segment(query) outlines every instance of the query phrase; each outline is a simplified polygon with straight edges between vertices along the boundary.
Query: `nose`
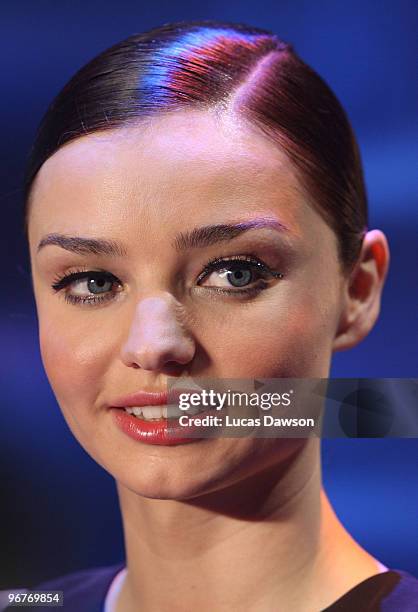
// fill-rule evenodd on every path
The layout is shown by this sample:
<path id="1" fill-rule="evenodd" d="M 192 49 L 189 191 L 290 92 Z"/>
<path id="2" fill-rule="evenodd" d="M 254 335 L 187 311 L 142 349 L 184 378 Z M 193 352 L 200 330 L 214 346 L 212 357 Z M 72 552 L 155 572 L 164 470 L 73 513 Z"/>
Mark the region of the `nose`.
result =
<path id="1" fill-rule="evenodd" d="M 196 349 L 194 340 L 186 330 L 184 324 L 184 314 L 181 307 L 171 295 L 160 297 L 152 297 L 141 300 L 136 307 L 133 319 L 131 323 L 128 336 L 121 349 L 121 358 L 124 364 L 131 367 L 149 370 L 160 370 L 169 364 L 183 365 L 187 364 L 193 359 Z"/>

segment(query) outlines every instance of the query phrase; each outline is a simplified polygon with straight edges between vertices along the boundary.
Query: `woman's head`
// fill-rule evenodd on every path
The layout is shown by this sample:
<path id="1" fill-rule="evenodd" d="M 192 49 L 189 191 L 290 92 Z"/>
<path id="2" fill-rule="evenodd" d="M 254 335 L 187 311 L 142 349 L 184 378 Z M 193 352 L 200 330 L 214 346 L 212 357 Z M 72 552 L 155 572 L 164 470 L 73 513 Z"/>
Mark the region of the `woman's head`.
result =
<path id="1" fill-rule="evenodd" d="M 108 409 L 117 397 L 140 390 L 161 391 L 169 376 L 224 378 L 327 377 L 332 352 L 358 343 L 375 323 L 387 262 L 387 247 L 381 232 L 370 232 L 362 242 L 367 215 L 360 166 L 351 132 L 341 107 L 321 80 L 273 36 L 254 29 L 207 26 L 166 27 L 121 43 L 88 66 L 65 88 L 43 122 L 28 177 L 28 231 L 42 355 L 46 371 L 70 428 L 87 451 L 127 487 L 148 496 L 183 498 L 202 494 L 281 461 L 298 444 L 291 440 L 218 439 L 170 449 L 138 445 L 112 426 Z"/>

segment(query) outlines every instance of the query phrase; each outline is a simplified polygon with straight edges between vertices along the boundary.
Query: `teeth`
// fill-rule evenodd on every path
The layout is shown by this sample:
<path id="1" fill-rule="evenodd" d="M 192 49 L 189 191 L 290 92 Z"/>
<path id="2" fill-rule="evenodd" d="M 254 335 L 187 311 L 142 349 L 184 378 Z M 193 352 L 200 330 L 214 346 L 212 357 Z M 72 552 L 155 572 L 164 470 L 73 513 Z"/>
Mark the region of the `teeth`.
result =
<path id="1" fill-rule="evenodd" d="M 194 415 L 205 410 L 202 408 L 191 406 L 186 411 L 182 410 L 176 405 L 161 405 L 159 406 L 126 407 L 125 406 L 125 411 L 129 414 L 148 420 L 154 420 L 164 418 L 174 419 L 179 417 L 182 415 Z"/>
<path id="2" fill-rule="evenodd" d="M 165 414 L 166 418 L 177 418 L 183 414 L 183 413 L 178 406 L 170 405 L 163 407 L 163 414 Z"/>
<path id="3" fill-rule="evenodd" d="M 163 414 L 163 407 L 161 406 L 143 406 L 142 409 L 142 414 L 145 419 L 146 420 L 157 419 L 161 419 Z"/>
<path id="4" fill-rule="evenodd" d="M 190 415 L 194 415 L 199 413 L 205 411 L 205 408 L 203 407 L 200 408 L 196 406 L 191 406 L 186 410 L 188 411 L 184 411 L 185 414 Z"/>
<path id="5" fill-rule="evenodd" d="M 173 405 L 163 406 L 163 415 L 167 418 L 177 418 L 183 415 L 194 415 L 204 410 L 197 407 L 190 407 L 185 411 L 180 409 L 179 406 Z"/>
<path id="6" fill-rule="evenodd" d="M 124 410 L 128 413 L 132 415 L 139 416 L 137 417 L 141 416 L 142 412 L 142 407 L 125 407 Z"/>

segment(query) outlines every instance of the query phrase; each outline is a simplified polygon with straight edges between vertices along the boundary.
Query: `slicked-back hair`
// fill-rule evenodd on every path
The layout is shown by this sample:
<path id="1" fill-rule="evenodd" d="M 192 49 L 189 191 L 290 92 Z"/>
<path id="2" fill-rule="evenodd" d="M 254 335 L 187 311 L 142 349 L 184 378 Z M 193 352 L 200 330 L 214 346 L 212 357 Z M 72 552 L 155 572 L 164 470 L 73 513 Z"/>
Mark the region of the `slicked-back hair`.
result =
<path id="1" fill-rule="evenodd" d="M 293 48 L 270 31 L 241 24 L 213 21 L 189 21 L 165 24 L 147 32 L 131 36 L 104 51 L 79 70 L 64 87 L 50 105 L 40 124 L 28 162 L 24 185 L 25 227 L 27 231 L 31 187 L 38 171 L 46 160 L 66 143 L 88 134 L 138 123 L 142 119 L 173 111 L 192 109 L 210 110 L 216 107 L 219 112 L 233 112 L 258 129 L 286 154 L 292 163 L 311 203 L 335 232 L 338 240 L 340 259 L 344 270 L 350 270 L 358 258 L 367 225 L 367 202 L 359 150 L 345 111 L 325 81 L 297 56 Z"/>

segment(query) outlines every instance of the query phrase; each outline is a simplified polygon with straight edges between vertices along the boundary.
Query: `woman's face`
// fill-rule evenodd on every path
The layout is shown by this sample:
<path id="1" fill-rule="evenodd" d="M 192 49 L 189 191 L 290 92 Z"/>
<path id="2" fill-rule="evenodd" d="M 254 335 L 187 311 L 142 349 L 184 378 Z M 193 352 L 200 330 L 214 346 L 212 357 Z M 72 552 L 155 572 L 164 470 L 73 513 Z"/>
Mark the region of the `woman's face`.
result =
<path id="1" fill-rule="evenodd" d="M 220 488 L 282 461 L 297 445 L 297 441 L 280 439 L 220 438 L 170 446 L 147 445 L 129 438 L 115 426 L 109 410 L 115 398 L 141 390 L 164 391 L 168 376 L 226 378 L 327 377 L 341 308 L 345 280 L 338 261 L 336 236 L 311 205 L 286 156 L 259 133 L 235 119 L 222 120 L 204 112 L 191 111 L 162 116 L 142 125 L 84 136 L 60 148 L 42 167 L 33 186 L 29 223 L 29 236 L 34 290 L 38 314 L 41 352 L 46 372 L 69 427 L 87 452 L 122 484 L 144 496 L 186 499 Z M 66 274 L 91 271 L 107 271 L 113 280 L 90 284 L 85 277 L 65 286 L 59 283 Z M 41 241 L 52 235 L 107 241 L 101 245 L 90 243 L 45 244 L 39 248 Z M 224 273 L 229 263 L 208 265 L 223 258 L 248 260 L 234 265 L 232 275 Z M 239 228 L 217 231 L 211 226 L 239 224 Z"/>

